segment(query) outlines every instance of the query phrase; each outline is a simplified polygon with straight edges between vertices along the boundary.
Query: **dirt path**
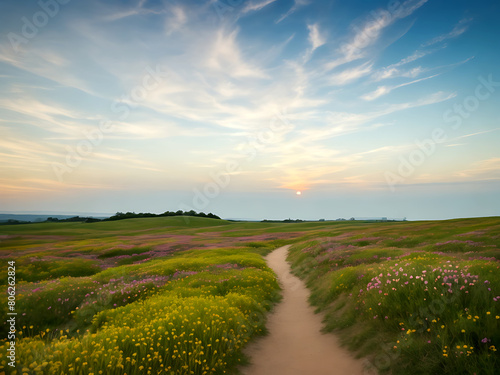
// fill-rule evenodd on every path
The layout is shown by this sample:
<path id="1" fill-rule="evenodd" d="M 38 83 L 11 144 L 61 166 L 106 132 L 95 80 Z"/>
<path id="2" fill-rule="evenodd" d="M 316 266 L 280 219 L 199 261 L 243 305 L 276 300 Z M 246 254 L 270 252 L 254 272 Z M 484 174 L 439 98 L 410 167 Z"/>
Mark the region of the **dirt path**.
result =
<path id="1" fill-rule="evenodd" d="M 268 264 L 276 273 L 283 290 L 283 300 L 276 306 L 274 311 L 270 314 L 267 326 L 269 330 L 269 335 L 257 340 L 246 348 L 245 352 L 251 359 L 251 364 L 240 371 L 245 375 L 363 375 L 363 366 L 361 361 L 353 358 L 345 349 L 341 348 L 336 337 L 332 334 L 323 334 L 319 331 L 322 327 L 322 316 L 314 313 L 313 309 L 307 301 L 309 292 L 302 281 L 291 274 L 286 258 L 289 246 L 285 246 L 275 250 L 266 257 Z"/>

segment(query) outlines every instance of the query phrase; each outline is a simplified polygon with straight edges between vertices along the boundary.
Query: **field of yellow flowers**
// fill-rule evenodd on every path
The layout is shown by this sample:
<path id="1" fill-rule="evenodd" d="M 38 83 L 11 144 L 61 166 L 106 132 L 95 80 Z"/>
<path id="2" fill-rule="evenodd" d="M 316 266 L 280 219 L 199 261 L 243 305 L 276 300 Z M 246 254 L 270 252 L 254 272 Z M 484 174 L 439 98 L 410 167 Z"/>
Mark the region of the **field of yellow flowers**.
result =
<path id="1" fill-rule="evenodd" d="M 167 257 L 158 257 L 142 263 L 107 268 L 89 276 L 48 278 L 39 282 L 19 281 L 17 288 L 16 308 L 18 312 L 16 369 L 10 367 L 6 355 L 8 344 L 4 339 L 0 349 L 0 373 L 21 374 L 224 374 L 243 361 L 241 349 L 252 337 L 264 334 L 266 313 L 280 297 L 278 285 L 274 275 L 260 255 L 252 251 L 252 247 L 229 248 L 179 251 Z M 7 300 L 3 295 L 0 304 L 2 316 L 6 316 Z M 2 337 L 7 337 L 7 325 L 2 328 Z M 28 280 L 36 279 L 36 274 L 30 274 Z"/>

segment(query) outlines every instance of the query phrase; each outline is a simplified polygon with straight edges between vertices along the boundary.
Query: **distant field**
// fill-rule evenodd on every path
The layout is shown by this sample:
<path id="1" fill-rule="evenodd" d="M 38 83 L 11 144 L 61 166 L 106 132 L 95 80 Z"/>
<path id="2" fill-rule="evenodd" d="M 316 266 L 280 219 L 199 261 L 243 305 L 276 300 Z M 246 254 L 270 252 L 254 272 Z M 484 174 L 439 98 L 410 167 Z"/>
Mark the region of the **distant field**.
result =
<path id="1" fill-rule="evenodd" d="M 16 260 L 18 349 L 19 373 L 48 374 L 158 374 L 220 374 L 234 372 L 236 365 L 245 361 L 240 349 L 252 338 L 265 332 L 265 315 L 279 299 L 279 288 L 273 273 L 261 257 L 278 246 L 294 243 L 289 258 L 296 273 L 306 280 L 312 291 L 311 302 L 329 315 L 324 327 L 340 334 L 346 346 L 367 357 L 377 371 L 399 373 L 493 373 L 500 364 L 497 349 L 500 339 L 498 301 L 500 297 L 500 218 L 465 219 L 436 222 L 371 223 L 367 222 L 239 223 L 204 218 L 162 217 L 91 223 L 41 223 L 0 227 L 0 255 L 3 259 L 0 283 L 7 288 L 7 261 Z M 3 347 L 0 353 L 0 371 L 10 371 Z M 0 309 L 6 317 L 7 297 L 4 293 L 0 301 Z M 7 325 L 1 324 L 2 337 L 6 337 Z"/>

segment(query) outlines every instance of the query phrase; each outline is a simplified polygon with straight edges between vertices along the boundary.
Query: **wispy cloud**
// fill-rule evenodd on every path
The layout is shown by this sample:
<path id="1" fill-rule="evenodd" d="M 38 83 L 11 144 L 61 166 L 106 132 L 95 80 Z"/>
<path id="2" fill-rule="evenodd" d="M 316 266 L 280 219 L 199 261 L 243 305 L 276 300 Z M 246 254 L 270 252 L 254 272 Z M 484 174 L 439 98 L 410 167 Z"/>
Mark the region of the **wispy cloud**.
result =
<path id="1" fill-rule="evenodd" d="M 173 6 L 170 10 L 170 15 L 166 19 L 165 24 L 166 30 L 166 34 L 169 35 L 175 32 L 180 30 L 187 22 L 187 15 L 185 10 L 180 6 Z"/>
<path id="2" fill-rule="evenodd" d="M 0 179 L 0 190 L 7 194 L 14 193 L 28 194 L 29 193 L 52 192 L 60 192 L 65 191 L 69 188 L 73 190 L 118 190 L 117 186 L 91 183 L 65 183 L 43 178 L 23 178 L 14 182 L 6 180 Z"/>
<path id="3" fill-rule="evenodd" d="M 301 140 L 304 141 L 322 140 L 333 137 L 359 132 L 365 129 L 367 125 L 381 117 L 390 115 L 400 111 L 440 103 L 452 99 L 456 97 L 456 93 L 447 93 L 439 91 L 411 102 L 406 102 L 394 104 L 386 104 L 374 111 L 363 113 L 335 112 L 329 112 L 326 118 L 326 127 L 310 127 L 301 131 L 302 135 Z"/>
<path id="4" fill-rule="evenodd" d="M 398 7 L 396 11 L 391 14 L 382 12 L 377 16 L 372 16 L 365 24 L 360 27 L 356 28 L 354 36 L 352 37 L 350 41 L 342 45 L 340 51 L 343 55 L 342 59 L 337 62 L 337 65 L 333 64 L 332 68 L 338 65 L 338 64 L 353 61 L 365 57 L 365 53 L 366 49 L 374 44 L 380 37 L 384 29 L 391 25 L 397 20 L 408 17 L 425 4 L 429 0 L 407 0 Z"/>
<path id="5" fill-rule="evenodd" d="M 383 68 L 379 69 L 373 74 L 372 78 L 376 81 L 399 77 L 414 78 L 426 70 L 422 66 L 418 66 L 410 69 L 401 69 L 402 66 L 406 65 L 423 58 L 436 52 L 446 47 L 445 45 L 440 47 L 431 49 L 419 49 L 414 52 L 410 55 L 402 59 L 396 63 L 389 65 Z"/>
<path id="6" fill-rule="evenodd" d="M 408 82 L 398 85 L 392 86 L 380 86 L 374 91 L 370 93 L 364 94 L 361 98 L 367 101 L 371 101 L 388 94 L 394 90 L 403 87 L 407 86 L 427 80 L 438 76 L 440 74 L 436 74 L 431 76 Z"/>
<path id="7" fill-rule="evenodd" d="M 473 179 L 478 180 L 500 180 L 500 158 L 496 157 L 476 162 L 471 165 L 470 168 L 463 170 L 457 173 L 457 176 L 461 178 L 465 178 L 469 180 Z"/>
<path id="8" fill-rule="evenodd" d="M 320 33 L 319 26 L 316 22 L 315 24 L 309 24 L 307 25 L 309 33 L 308 36 L 308 40 L 310 44 L 310 48 L 306 50 L 303 59 L 303 63 L 308 62 L 312 56 L 315 50 L 320 47 L 326 43 L 326 38 Z"/>
<path id="9" fill-rule="evenodd" d="M 405 65 L 420 59 L 444 47 L 442 47 L 438 49 L 434 49 L 420 50 L 422 49 L 417 50 L 412 54 L 404 58 L 397 63 L 391 65 L 387 68 L 396 68 L 400 66 Z"/>
<path id="10" fill-rule="evenodd" d="M 312 24 L 308 25 L 309 35 L 309 41 L 311 45 L 311 47 L 313 51 L 324 44 L 326 42 L 324 37 L 320 33 L 318 24 L 316 23 L 317 24 Z"/>
<path id="11" fill-rule="evenodd" d="M 400 77 L 409 78 L 414 78 L 421 74 L 425 70 L 420 66 L 407 70 L 402 70 L 395 67 L 386 68 L 378 71 L 374 73 L 372 77 L 376 81 Z"/>
<path id="12" fill-rule="evenodd" d="M 208 50 L 209 52 L 209 56 L 207 56 L 207 66 L 210 68 L 222 73 L 223 72 L 228 74 L 236 78 L 244 77 L 269 78 L 267 74 L 256 66 L 251 64 L 243 58 L 240 49 L 236 40 L 238 34 L 236 30 L 228 31 L 221 29 L 216 32 L 214 41 Z"/>
<path id="13" fill-rule="evenodd" d="M 36 99 L 27 97 L 23 98 L 0 99 L 0 108 L 25 116 L 23 122 L 52 133 L 73 136 L 80 133 L 81 122 L 97 120 L 95 116 L 78 112 L 54 103 L 44 103 Z"/>
<path id="14" fill-rule="evenodd" d="M 134 7 L 126 8 L 116 7 L 112 7 L 105 9 L 107 10 L 101 18 L 105 21 L 115 21 L 130 17 L 139 15 L 158 14 L 164 13 L 164 10 L 155 10 L 144 6 L 148 0 L 138 0 Z"/>
<path id="15" fill-rule="evenodd" d="M 268 5 L 273 3 L 278 0 L 264 0 L 262 1 L 248 1 L 242 11 L 242 13 L 245 13 L 253 11 L 258 11 L 262 9 Z"/>
<path id="16" fill-rule="evenodd" d="M 440 35 L 423 44 L 422 47 L 425 47 L 440 43 L 441 42 L 458 37 L 467 31 L 469 27 L 472 20 L 471 18 L 464 18 L 458 22 L 450 32 Z"/>
<path id="17" fill-rule="evenodd" d="M 500 126 L 499 128 L 496 128 L 478 132 L 476 132 L 460 136 L 449 140 L 448 142 L 453 142 L 462 139 L 476 136 L 486 134 L 500 130 Z"/>
<path id="18" fill-rule="evenodd" d="M 278 18 L 275 22 L 276 24 L 281 22 L 286 18 L 288 17 L 302 7 L 309 4 L 309 1 L 307 0 L 294 0 L 294 4 L 288 11 Z"/>
<path id="19" fill-rule="evenodd" d="M 365 63 L 353 68 L 347 69 L 335 74 L 331 75 L 328 79 L 328 83 L 331 85 L 339 86 L 347 84 L 357 80 L 368 75 L 372 72 L 372 68 L 373 64 L 370 62 Z"/>
<path id="20" fill-rule="evenodd" d="M 19 162 L 23 159 L 27 160 L 31 163 L 37 164 L 41 163 L 45 163 L 48 157 L 59 157 L 58 149 L 54 143 L 48 142 L 39 142 L 32 140 L 8 138 L 0 140 L 0 151 L 5 151 L 2 159 L 9 158 L 18 159 Z M 6 162 L 3 167 L 9 164 Z"/>

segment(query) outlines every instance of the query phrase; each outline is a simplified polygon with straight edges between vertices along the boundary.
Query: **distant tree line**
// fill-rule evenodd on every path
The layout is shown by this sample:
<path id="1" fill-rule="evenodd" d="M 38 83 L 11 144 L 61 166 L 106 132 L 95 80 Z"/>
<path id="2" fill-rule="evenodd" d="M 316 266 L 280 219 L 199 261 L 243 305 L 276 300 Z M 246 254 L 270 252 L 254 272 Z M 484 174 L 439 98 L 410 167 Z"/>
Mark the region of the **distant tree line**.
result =
<path id="1" fill-rule="evenodd" d="M 0 225 L 7 225 L 24 224 L 28 224 L 32 222 L 26 221 L 11 219 L 10 219 L 5 221 L 0 222 Z"/>
<path id="2" fill-rule="evenodd" d="M 113 221 L 134 218 L 164 217 L 179 216 L 188 216 L 201 217 L 215 219 L 221 219 L 220 217 L 212 213 L 205 214 L 204 212 L 197 213 L 194 210 L 188 211 L 177 210 L 179 211 L 167 211 L 161 214 L 126 212 L 127 213 L 119 212 L 109 218 L 101 219 L 90 217 L 82 217 L 78 216 L 62 219 L 55 217 L 48 217 L 44 222 L 81 222 L 90 223 L 104 221 Z M 30 224 L 33 222 L 10 219 L 0 223 L 0 225 L 26 224 Z"/>
<path id="3" fill-rule="evenodd" d="M 260 222 L 275 223 L 300 223 L 305 222 L 305 220 L 297 219 L 292 219 L 288 218 L 290 219 L 280 220 L 271 220 L 265 219 Z"/>
<path id="4" fill-rule="evenodd" d="M 63 219 L 60 219 L 56 217 L 49 217 L 44 221 L 47 222 L 88 222 L 86 223 L 94 222 L 98 222 L 103 220 L 91 217 L 84 217 L 76 216 L 74 217 L 67 218 Z"/>
<path id="5" fill-rule="evenodd" d="M 163 213 L 159 214 L 147 213 L 142 213 L 128 212 L 126 213 L 118 212 L 114 215 L 106 219 L 101 220 L 104 221 L 111 221 L 127 219 L 132 218 L 159 217 L 184 216 L 202 217 L 207 218 L 217 219 L 221 219 L 220 217 L 212 213 L 205 214 L 204 212 L 197 213 L 195 210 L 187 211 L 178 210 L 174 212 L 172 211 L 167 211 Z"/>

